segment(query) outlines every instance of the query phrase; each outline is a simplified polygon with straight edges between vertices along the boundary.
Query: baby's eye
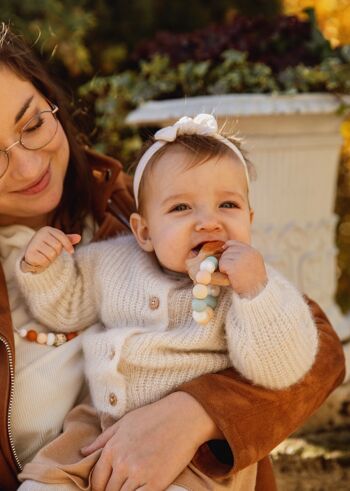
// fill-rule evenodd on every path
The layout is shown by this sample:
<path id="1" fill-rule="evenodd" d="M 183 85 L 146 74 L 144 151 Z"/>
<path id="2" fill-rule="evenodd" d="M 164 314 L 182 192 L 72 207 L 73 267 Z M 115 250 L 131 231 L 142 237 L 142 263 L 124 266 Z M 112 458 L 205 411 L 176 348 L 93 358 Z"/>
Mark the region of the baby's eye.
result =
<path id="1" fill-rule="evenodd" d="M 190 208 L 189 205 L 182 203 L 176 205 L 169 211 L 174 212 L 179 212 L 187 210 Z"/>
<path id="2" fill-rule="evenodd" d="M 237 203 L 230 201 L 226 201 L 220 204 L 221 209 L 222 208 L 237 208 L 239 207 Z"/>

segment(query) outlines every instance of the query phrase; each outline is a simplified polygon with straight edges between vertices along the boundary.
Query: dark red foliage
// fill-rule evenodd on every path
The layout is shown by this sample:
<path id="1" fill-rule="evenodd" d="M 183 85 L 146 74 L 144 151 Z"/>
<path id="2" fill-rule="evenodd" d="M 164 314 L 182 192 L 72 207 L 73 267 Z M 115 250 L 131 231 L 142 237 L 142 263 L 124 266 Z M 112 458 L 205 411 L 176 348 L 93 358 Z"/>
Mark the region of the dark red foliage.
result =
<path id="1" fill-rule="evenodd" d="M 132 61 L 147 60 L 157 53 L 168 55 L 172 64 L 176 65 L 187 60 L 200 61 L 209 59 L 215 62 L 219 62 L 221 53 L 226 50 L 231 49 L 247 52 L 249 61 L 265 63 L 271 67 L 274 72 L 278 72 L 289 66 L 293 66 L 302 63 L 311 67 L 321 62 L 322 51 L 320 46 L 315 45 L 313 37 L 313 25 L 308 21 L 303 21 L 293 16 L 280 16 L 273 20 L 262 17 L 249 18 L 241 16 L 237 16 L 232 23 L 211 26 L 188 33 L 159 32 L 153 39 L 140 43 L 132 55 Z"/>

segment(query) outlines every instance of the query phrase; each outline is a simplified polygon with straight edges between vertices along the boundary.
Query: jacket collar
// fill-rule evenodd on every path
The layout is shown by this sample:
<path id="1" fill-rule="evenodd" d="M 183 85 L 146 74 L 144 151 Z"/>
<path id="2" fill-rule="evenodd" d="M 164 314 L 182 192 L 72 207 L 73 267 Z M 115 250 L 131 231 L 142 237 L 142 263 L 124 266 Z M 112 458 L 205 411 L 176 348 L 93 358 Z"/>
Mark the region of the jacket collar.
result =
<path id="1" fill-rule="evenodd" d="M 103 217 L 107 208 L 109 199 L 114 189 L 115 183 L 118 176 L 122 170 L 122 164 L 117 160 L 111 157 L 99 153 L 85 146 L 85 153 L 88 164 L 91 169 L 93 177 L 98 185 L 94 187 L 93 202 L 94 209 L 96 210 L 98 217 Z"/>

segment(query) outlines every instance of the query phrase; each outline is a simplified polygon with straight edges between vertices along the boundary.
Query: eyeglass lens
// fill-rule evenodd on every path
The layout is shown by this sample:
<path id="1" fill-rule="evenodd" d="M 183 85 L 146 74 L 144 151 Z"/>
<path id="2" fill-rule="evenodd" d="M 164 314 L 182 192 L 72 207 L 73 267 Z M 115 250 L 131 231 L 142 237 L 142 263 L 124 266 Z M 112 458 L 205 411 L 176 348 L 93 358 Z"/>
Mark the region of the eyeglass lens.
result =
<path id="1" fill-rule="evenodd" d="M 58 121 L 52 111 L 42 111 L 30 119 L 23 127 L 20 134 L 20 143 L 26 150 L 37 150 L 47 145 L 54 138 L 58 125 Z M 0 150 L 0 176 L 1 178 L 6 171 L 9 164 L 9 156 L 7 152 Z"/>

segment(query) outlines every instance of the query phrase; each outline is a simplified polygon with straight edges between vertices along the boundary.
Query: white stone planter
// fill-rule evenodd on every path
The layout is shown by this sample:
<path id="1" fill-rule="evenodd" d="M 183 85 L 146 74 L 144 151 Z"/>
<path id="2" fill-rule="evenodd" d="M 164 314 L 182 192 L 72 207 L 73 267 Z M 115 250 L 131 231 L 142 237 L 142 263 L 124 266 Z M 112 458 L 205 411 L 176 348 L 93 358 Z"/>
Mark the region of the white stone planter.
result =
<path id="1" fill-rule="evenodd" d="M 339 158 L 342 141 L 339 130 L 342 117 L 336 114 L 340 100 L 330 94 L 276 95 L 238 95 L 209 96 L 149 102 L 129 114 L 128 123 L 138 125 L 166 126 L 184 115 L 193 116 L 202 112 L 214 113 L 226 132 L 237 132 L 246 142 L 245 146 L 257 169 L 258 179 L 252 186 L 252 202 L 255 212 L 253 239 L 255 245 L 269 261 L 294 282 L 300 289 L 318 302 L 328 315 L 344 344 L 349 377 L 350 369 L 350 319 L 342 316 L 334 300 L 336 284 L 336 248 L 334 242 L 336 219 L 333 211 Z M 329 410 L 323 407 L 318 420 L 314 418 L 312 423 L 313 427 L 327 424 L 331 418 L 334 422 L 349 423 L 349 414 L 344 416 L 342 407 L 348 398 L 350 407 L 350 388 L 348 384 L 330 400 Z M 350 97 L 345 97 L 345 102 L 350 103 Z"/>

